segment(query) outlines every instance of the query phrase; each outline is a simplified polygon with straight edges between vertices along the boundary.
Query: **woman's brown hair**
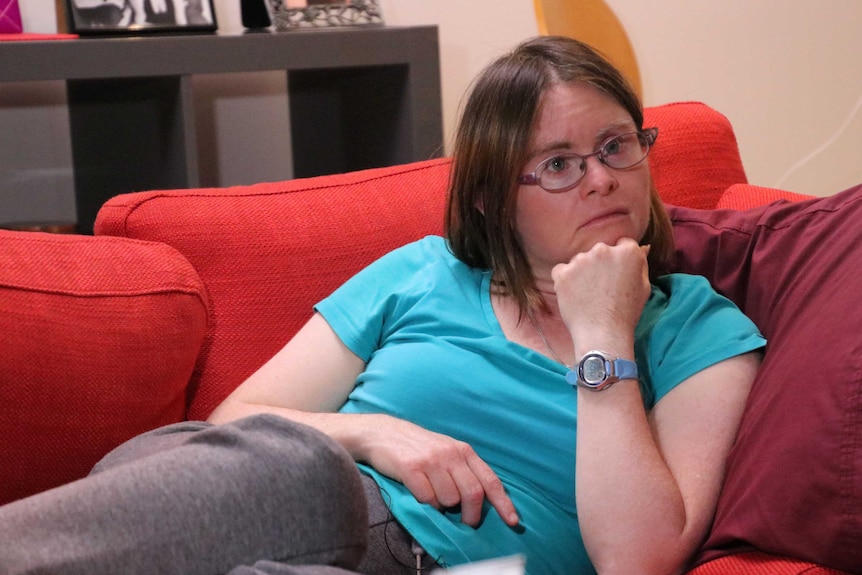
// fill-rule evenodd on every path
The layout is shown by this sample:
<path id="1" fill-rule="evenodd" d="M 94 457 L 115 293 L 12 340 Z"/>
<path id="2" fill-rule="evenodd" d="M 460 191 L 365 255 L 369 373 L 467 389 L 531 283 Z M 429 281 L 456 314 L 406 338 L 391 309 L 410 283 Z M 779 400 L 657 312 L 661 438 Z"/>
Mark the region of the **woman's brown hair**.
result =
<path id="1" fill-rule="evenodd" d="M 522 312 L 543 302 L 536 289 L 530 267 L 519 241 L 515 225 L 517 179 L 529 153 L 529 142 L 542 94 L 553 84 L 579 82 L 593 86 L 611 97 L 631 115 L 637 129 L 643 130 L 643 110 L 639 98 L 620 72 L 602 56 L 585 44 L 567 37 L 545 36 L 525 41 L 513 51 L 490 64 L 477 78 L 465 105 L 455 139 L 445 226 L 450 248 L 456 257 L 473 267 L 493 270 L 496 286 L 515 298 Z M 640 243 L 650 245 L 649 264 L 651 277 L 663 272 L 673 249 L 671 224 L 653 183 L 650 183 L 651 210 L 648 228 Z"/>

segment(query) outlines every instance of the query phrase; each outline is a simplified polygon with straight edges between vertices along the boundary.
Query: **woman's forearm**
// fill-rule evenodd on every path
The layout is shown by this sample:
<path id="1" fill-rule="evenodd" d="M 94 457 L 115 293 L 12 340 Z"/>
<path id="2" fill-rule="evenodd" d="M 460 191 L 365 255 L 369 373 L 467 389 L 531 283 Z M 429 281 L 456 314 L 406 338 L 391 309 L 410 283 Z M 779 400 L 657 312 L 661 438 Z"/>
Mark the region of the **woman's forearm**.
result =
<path id="1" fill-rule="evenodd" d="M 601 392 L 579 390 L 576 478 L 576 499 L 581 528 L 587 550 L 599 573 L 672 573 L 679 570 L 693 550 L 693 539 L 687 531 L 686 510 L 681 493 L 657 446 L 649 425 L 636 380 L 624 380 Z"/>
<path id="2" fill-rule="evenodd" d="M 637 380 L 624 380 L 601 392 L 578 390 L 578 415 L 576 497 L 584 540 L 591 557 L 600 573 L 673 573 L 681 571 L 705 536 L 713 517 L 723 481 L 726 458 L 735 439 L 750 387 L 759 365 L 759 353 L 748 353 L 729 358 L 705 368 L 682 381 L 665 395 L 646 413 Z"/>
<path id="3" fill-rule="evenodd" d="M 257 414 L 266 413 L 277 415 L 312 427 L 329 436 L 341 445 L 357 460 L 363 460 L 366 450 L 361 443 L 370 436 L 370 430 L 381 427 L 381 422 L 372 420 L 379 419 L 378 415 L 344 414 L 328 412 L 313 412 L 262 404 L 249 403 L 237 400 L 228 400 L 219 405 L 210 415 L 206 421 L 216 424 L 224 423 Z"/>

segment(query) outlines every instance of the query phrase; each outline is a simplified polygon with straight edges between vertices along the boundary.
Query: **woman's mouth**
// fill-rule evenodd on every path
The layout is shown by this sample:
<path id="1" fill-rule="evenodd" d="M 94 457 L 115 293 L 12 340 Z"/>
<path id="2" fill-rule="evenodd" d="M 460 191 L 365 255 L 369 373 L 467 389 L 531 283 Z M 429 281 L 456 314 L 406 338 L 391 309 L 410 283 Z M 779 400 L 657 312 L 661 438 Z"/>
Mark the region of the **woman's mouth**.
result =
<path id="1" fill-rule="evenodd" d="M 609 210 L 595 214 L 582 224 L 582 227 L 586 227 L 602 225 L 609 222 L 626 215 L 624 211 L 620 210 Z"/>

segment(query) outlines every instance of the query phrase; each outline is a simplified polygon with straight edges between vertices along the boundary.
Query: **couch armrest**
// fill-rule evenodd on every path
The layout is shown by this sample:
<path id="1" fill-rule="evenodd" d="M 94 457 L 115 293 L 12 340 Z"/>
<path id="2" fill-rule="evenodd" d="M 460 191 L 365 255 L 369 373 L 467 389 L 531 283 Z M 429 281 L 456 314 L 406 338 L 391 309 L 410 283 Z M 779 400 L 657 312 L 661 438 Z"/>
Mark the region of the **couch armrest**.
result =
<path id="1" fill-rule="evenodd" d="M 656 187 L 664 202 L 668 204 L 703 209 L 713 209 L 722 194 L 730 185 L 747 182 L 733 128 L 727 118 L 716 110 L 700 102 L 677 102 L 644 108 L 645 127 L 659 126 L 659 136 L 649 156 L 649 164 Z"/>
<path id="2" fill-rule="evenodd" d="M 200 278 L 185 258 L 168 245 L 121 238 L 68 235 L 0 230 L 0 445 L 0 505 L 82 477 L 108 451 L 133 436 L 159 426 L 184 419 L 186 392 L 201 347 L 208 317 L 206 296 Z"/>

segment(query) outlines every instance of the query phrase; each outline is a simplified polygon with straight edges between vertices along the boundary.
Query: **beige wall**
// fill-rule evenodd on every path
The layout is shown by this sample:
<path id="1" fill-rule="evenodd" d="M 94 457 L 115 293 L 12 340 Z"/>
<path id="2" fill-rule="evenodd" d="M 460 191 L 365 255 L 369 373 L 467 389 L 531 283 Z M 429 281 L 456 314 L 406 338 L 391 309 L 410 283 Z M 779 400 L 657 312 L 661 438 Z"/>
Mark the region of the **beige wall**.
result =
<path id="1" fill-rule="evenodd" d="M 682 100 L 702 100 L 728 115 L 735 128 L 750 182 L 824 196 L 862 182 L 862 36 L 862 3 L 858 0 L 722 0 L 655 0 L 606 0 L 626 28 L 639 61 L 646 105 Z M 285 117 L 283 76 L 262 74 L 251 79 L 232 76 L 197 80 L 212 86 L 205 109 L 213 112 L 198 118 L 207 137 L 201 155 L 205 185 L 228 185 L 290 176 L 289 150 L 283 140 Z M 439 24 L 440 30 L 445 135 L 450 140 L 461 99 L 472 78 L 491 58 L 537 31 L 531 0 L 380 0 L 384 17 L 389 25 Z M 29 125 L 59 132 L 55 149 L 46 154 L 54 165 L 69 154 L 67 136 L 62 129 L 62 89 L 44 90 L 41 105 L 16 104 L 14 95 L 0 93 L 0 126 L 26 107 Z M 21 5 L 27 32 L 54 32 L 53 0 L 22 0 Z M 236 135 L 249 132 L 246 123 L 234 124 L 229 119 L 241 116 L 267 118 L 252 125 L 262 141 L 254 147 L 261 152 L 248 159 L 247 146 L 233 143 Z M 214 0 L 221 30 L 240 29 L 239 0 Z M 68 196 L 72 184 L 67 167 L 53 186 Z M 0 208 L 8 207 L 0 196 Z M 9 188 L 8 178 L 0 186 Z"/>
<path id="2" fill-rule="evenodd" d="M 827 195 L 862 182 L 862 20 L 862 3 L 857 0 L 820 0 L 814 3 L 800 0 L 691 0 L 683 2 L 664 0 L 648 3 L 636 0 L 609 0 L 629 34 L 639 59 L 647 104 L 689 99 L 706 101 L 727 115 L 734 126 L 750 182 L 818 195 Z"/>
<path id="3" fill-rule="evenodd" d="M 653 0 L 607 0 L 627 31 L 639 62 L 645 103 L 651 105 L 682 100 L 702 100 L 726 114 L 734 126 L 749 179 L 752 183 L 825 196 L 862 182 L 862 3 L 858 0 L 721 0 Z M 460 99 L 471 78 L 491 56 L 536 32 L 531 0 L 435 0 L 423 3 L 412 0 L 382 0 L 384 15 L 391 24 L 437 23 L 440 29 L 446 135 L 451 135 Z"/>

